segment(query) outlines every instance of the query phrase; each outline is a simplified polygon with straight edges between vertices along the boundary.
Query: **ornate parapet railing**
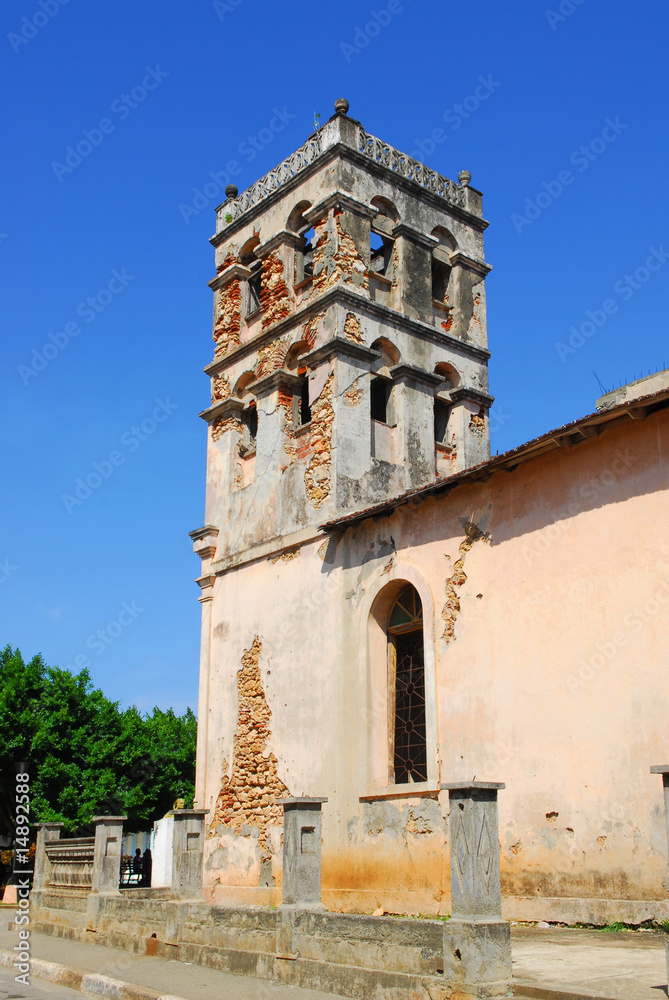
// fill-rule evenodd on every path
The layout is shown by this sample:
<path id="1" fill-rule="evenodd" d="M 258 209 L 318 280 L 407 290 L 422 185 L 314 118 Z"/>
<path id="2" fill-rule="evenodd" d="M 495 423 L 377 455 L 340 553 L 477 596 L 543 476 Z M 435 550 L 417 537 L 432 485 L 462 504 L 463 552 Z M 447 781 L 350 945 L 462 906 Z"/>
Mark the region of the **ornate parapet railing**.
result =
<path id="1" fill-rule="evenodd" d="M 358 147 L 359 152 L 385 167 L 414 182 L 458 207 L 465 208 L 465 188 L 415 160 L 374 136 L 368 134 L 360 127 Z"/>
<path id="2" fill-rule="evenodd" d="M 219 233 L 273 193 L 322 156 L 335 144 L 342 142 L 376 163 L 392 171 L 459 208 L 468 208 L 466 188 L 447 178 L 374 136 L 366 133 L 362 127 L 348 119 L 344 119 L 348 124 L 344 132 L 338 115 L 312 136 L 302 146 L 276 167 L 236 197 L 230 197 L 218 208 L 217 229 Z"/>
<path id="3" fill-rule="evenodd" d="M 55 840 L 46 844 L 45 849 L 49 864 L 49 886 L 61 888 L 73 888 L 90 890 L 92 888 L 95 838 L 91 837 Z"/>
<path id="4" fill-rule="evenodd" d="M 294 177 L 298 173 L 318 158 L 323 152 L 319 134 L 315 134 L 309 138 L 305 144 L 293 153 L 284 161 L 252 185 L 236 198 L 228 200 L 219 211 L 218 225 L 219 229 L 240 217 L 249 209 L 263 200 Z"/>

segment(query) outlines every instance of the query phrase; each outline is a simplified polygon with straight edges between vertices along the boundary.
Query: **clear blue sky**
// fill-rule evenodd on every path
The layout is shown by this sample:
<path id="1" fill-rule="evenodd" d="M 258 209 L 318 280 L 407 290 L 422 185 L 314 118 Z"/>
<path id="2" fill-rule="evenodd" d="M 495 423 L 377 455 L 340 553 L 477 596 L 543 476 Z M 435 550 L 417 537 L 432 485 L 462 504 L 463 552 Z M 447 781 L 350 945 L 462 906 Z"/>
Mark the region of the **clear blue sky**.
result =
<path id="1" fill-rule="evenodd" d="M 240 191 L 298 147 L 311 131 L 315 111 L 328 118 L 335 98 L 345 96 L 365 128 L 452 178 L 465 167 L 485 196 L 487 256 L 494 268 L 488 280 L 491 389 L 497 399 L 493 451 L 506 449 L 592 410 L 599 391 L 592 369 L 607 387 L 669 362 L 666 328 L 669 229 L 667 223 L 667 0 L 651 0 L 637 9 L 619 0 L 455 4 L 441 0 L 406 0 L 370 5 L 341 0 L 334 6 L 296 0 L 284 6 L 257 0 L 141 0 L 97 4 L 76 0 L 5 0 L 1 13 L 0 58 L 4 112 L 0 220 L 0 273 L 3 279 L 2 468 L 0 567 L 1 640 L 66 667 L 87 656 L 94 681 L 110 696 L 143 708 L 196 706 L 199 645 L 198 563 L 186 532 L 204 523 L 205 427 L 196 414 L 208 404 L 208 381 L 201 368 L 212 359 L 210 279 L 214 271 L 210 244 L 217 198 L 211 175 L 237 160 Z M 95 467 L 98 462 L 100 486 L 78 503 L 63 500 Z"/>

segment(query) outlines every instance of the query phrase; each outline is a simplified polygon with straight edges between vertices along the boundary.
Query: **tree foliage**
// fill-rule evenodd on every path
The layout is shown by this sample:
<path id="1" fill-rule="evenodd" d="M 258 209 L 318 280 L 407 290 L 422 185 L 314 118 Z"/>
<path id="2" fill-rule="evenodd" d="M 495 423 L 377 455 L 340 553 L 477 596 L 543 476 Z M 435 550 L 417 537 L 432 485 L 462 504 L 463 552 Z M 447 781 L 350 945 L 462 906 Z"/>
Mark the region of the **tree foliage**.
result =
<path id="1" fill-rule="evenodd" d="M 31 822 L 62 821 L 67 832 L 88 830 L 94 815 L 127 815 L 126 830 L 146 830 L 180 798 L 193 803 L 197 719 L 189 708 L 183 716 L 155 708 L 151 714 L 142 714 L 134 707 L 123 710 L 94 686 L 86 669 L 76 675 L 58 667 L 47 666 L 39 654 L 26 663 L 18 650 L 8 646 L 0 652 L 0 832 L 11 835 L 14 827 L 13 805 L 16 763 L 25 762 L 30 776 Z"/>

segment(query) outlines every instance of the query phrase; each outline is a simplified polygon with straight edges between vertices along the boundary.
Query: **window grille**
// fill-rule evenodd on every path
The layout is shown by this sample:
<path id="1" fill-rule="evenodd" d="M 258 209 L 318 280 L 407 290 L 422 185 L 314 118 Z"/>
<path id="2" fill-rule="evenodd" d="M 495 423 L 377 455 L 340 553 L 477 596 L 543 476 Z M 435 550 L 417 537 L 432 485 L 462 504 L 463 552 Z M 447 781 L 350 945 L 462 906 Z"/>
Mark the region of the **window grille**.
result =
<path id="1" fill-rule="evenodd" d="M 401 591 L 394 604 L 390 614 L 388 627 L 390 660 L 391 688 L 394 704 L 394 716 L 392 758 L 394 780 L 396 784 L 427 781 L 427 755 L 423 626 L 422 607 L 419 595 L 413 586 L 408 585 Z"/>

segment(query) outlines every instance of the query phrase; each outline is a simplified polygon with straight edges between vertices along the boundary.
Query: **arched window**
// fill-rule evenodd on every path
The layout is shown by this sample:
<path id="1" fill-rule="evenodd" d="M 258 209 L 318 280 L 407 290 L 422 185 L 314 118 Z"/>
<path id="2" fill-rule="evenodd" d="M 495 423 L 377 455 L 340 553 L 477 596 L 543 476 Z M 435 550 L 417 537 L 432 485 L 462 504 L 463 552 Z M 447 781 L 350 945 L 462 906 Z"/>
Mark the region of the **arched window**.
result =
<path id="1" fill-rule="evenodd" d="M 377 377 L 372 380 L 370 387 L 370 407 L 371 419 L 384 424 L 388 424 L 392 423 L 391 404 L 392 381 L 386 378 L 381 377 Z"/>
<path id="2" fill-rule="evenodd" d="M 392 229 L 399 219 L 399 214 L 394 204 L 387 199 L 380 196 L 372 198 L 370 203 L 377 213 L 372 222 L 372 228 L 391 234 Z"/>
<path id="3" fill-rule="evenodd" d="M 246 317 L 254 316 L 261 308 L 262 270 L 262 262 L 257 257 L 255 251 L 260 242 L 259 236 L 254 236 L 245 243 L 240 252 L 240 262 L 252 271 L 247 283 L 247 297 L 245 313 Z"/>
<path id="4" fill-rule="evenodd" d="M 433 250 L 432 267 L 432 295 L 433 301 L 446 305 L 451 305 L 451 269 L 450 256 L 457 246 L 456 242 L 451 233 L 438 226 L 431 235 L 439 240 L 439 245 Z"/>
<path id="5" fill-rule="evenodd" d="M 240 444 L 240 455 L 249 455 L 255 452 L 258 427 L 258 417 L 256 401 L 251 392 L 249 387 L 258 377 L 250 370 L 243 373 L 238 379 L 234 388 L 234 395 L 245 402 L 244 408 L 241 413 L 242 437 Z"/>
<path id="6" fill-rule="evenodd" d="M 392 257 L 392 253 L 394 241 L 371 230 L 370 235 L 370 272 L 377 275 L 386 276 Z"/>
<path id="7" fill-rule="evenodd" d="M 372 345 L 372 349 L 378 351 L 381 355 L 377 375 L 372 379 L 370 389 L 371 420 L 390 425 L 394 424 L 393 394 L 393 383 L 390 368 L 400 362 L 400 354 L 396 347 L 385 338 L 378 338 Z"/>
<path id="8" fill-rule="evenodd" d="M 294 423 L 299 426 L 309 423 L 311 419 L 311 411 L 309 393 L 309 385 L 307 368 L 301 361 L 301 357 L 310 350 L 310 344 L 306 341 L 299 341 L 288 350 L 285 361 L 285 367 L 289 370 L 296 371 L 301 380 L 299 395 L 295 396 L 294 417 Z"/>
<path id="9" fill-rule="evenodd" d="M 434 373 L 443 379 L 443 384 L 439 387 L 439 391 L 448 391 L 459 386 L 461 381 L 459 374 L 452 364 L 441 362 L 435 365 Z"/>
<path id="10" fill-rule="evenodd" d="M 301 201 L 292 211 L 288 220 L 288 229 L 302 237 L 303 243 L 295 249 L 295 275 L 294 280 L 296 285 L 313 278 L 313 259 L 315 239 L 315 229 L 311 227 L 303 215 L 311 207 L 311 203 L 307 201 Z"/>
<path id="11" fill-rule="evenodd" d="M 446 445 L 450 444 L 449 437 L 449 424 L 451 409 L 450 405 L 445 401 L 435 396 L 434 403 L 434 438 L 436 443 Z"/>
<path id="12" fill-rule="evenodd" d="M 388 636 L 391 709 L 393 720 L 391 758 L 395 784 L 427 781 L 427 751 L 423 620 L 421 600 L 415 587 L 409 584 L 402 589 L 391 607 L 386 631 Z"/>
<path id="13" fill-rule="evenodd" d="M 242 443 L 242 450 L 247 453 L 255 451 L 258 426 L 258 421 L 257 408 L 254 400 L 242 411 L 242 425 L 244 429 L 244 439 Z"/>
<path id="14" fill-rule="evenodd" d="M 304 368 L 301 372 L 302 381 L 300 390 L 299 413 L 299 422 L 301 426 L 310 422 L 312 416 L 309 395 L 309 379 Z"/>

